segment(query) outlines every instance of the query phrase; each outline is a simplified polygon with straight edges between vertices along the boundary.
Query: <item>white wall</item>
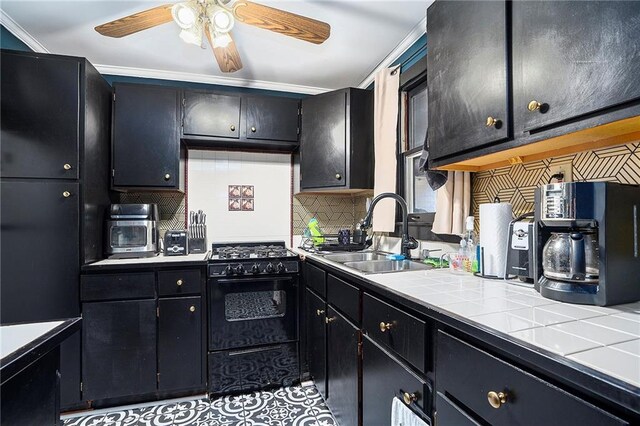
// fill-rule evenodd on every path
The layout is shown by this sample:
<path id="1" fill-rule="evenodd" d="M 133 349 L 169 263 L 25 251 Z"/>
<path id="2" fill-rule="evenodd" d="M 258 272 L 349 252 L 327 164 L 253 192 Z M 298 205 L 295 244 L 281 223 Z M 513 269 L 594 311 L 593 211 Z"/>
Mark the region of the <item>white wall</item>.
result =
<path id="1" fill-rule="evenodd" d="M 276 154 L 196 150 L 189 150 L 188 155 L 187 188 L 187 209 L 195 211 L 202 209 L 207 215 L 207 238 L 209 247 L 212 242 L 283 240 L 288 244 L 290 240 L 291 220 L 291 154 Z M 228 211 L 228 189 L 228 185 L 254 185 L 254 211 Z"/>

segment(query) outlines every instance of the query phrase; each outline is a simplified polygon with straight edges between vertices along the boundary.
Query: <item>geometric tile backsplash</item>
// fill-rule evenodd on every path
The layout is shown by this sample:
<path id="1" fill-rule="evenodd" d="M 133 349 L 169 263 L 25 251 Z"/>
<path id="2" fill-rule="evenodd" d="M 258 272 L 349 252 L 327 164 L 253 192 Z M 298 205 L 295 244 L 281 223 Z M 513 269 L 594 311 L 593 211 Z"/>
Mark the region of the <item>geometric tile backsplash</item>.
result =
<path id="1" fill-rule="evenodd" d="M 572 164 L 572 181 L 607 181 L 632 184 L 640 184 L 640 141 L 615 147 L 582 152 L 575 154 L 558 157 L 486 171 L 474 173 L 472 181 L 472 207 L 478 229 L 479 204 L 492 202 L 496 196 L 503 202 L 511 202 L 513 209 L 514 217 L 533 210 L 535 188 L 548 182 L 550 178 L 550 167 L 559 164 Z"/>
<path id="2" fill-rule="evenodd" d="M 338 230 L 343 229 L 353 229 L 358 222 L 363 219 L 366 213 L 366 201 L 367 197 L 363 196 L 339 195 L 312 195 L 298 194 L 293 197 L 293 236 L 300 235 L 304 232 L 310 219 L 315 218 L 318 220 L 320 227 L 325 234 L 337 234 Z"/>
<path id="3" fill-rule="evenodd" d="M 119 194 L 119 203 L 154 203 L 158 205 L 160 218 L 158 226 L 162 238 L 166 230 L 176 230 L 185 229 L 185 219 L 186 215 L 185 206 L 185 194 L 177 192 L 123 192 Z"/>

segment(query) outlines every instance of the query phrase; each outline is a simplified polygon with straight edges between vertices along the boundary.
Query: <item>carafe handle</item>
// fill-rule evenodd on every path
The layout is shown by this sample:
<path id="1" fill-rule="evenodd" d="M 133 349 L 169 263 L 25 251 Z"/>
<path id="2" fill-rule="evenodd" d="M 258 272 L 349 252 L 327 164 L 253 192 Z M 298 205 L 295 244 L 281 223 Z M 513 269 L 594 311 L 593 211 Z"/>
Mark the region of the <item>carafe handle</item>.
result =
<path id="1" fill-rule="evenodd" d="M 584 234 L 577 232 L 570 235 L 571 242 L 570 249 L 570 273 L 573 280 L 584 280 L 586 275 L 586 262 L 585 247 Z"/>

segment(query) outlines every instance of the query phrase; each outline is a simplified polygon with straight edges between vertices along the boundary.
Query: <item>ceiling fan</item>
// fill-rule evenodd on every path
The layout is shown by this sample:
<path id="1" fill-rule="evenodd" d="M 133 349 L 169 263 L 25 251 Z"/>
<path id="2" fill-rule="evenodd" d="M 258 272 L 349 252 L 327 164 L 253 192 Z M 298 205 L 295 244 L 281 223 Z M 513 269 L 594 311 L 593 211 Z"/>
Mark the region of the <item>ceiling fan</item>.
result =
<path id="1" fill-rule="evenodd" d="M 229 73 L 242 69 L 242 62 L 232 36 L 231 31 L 236 21 L 254 26 L 316 44 L 322 44 L 330 35 L 330 25 L 324 22 L 245 0 L 190 0 L 184 2 L 162 5 L 127 16 L 95 27 L 97 32 L 105 36 L 119 38 L 173 21 L 181 28 L 180 36 L 185 42 L 202 46 L 204 37 L 206 37 L 212 49 L 217 62 L 222 72 Z"/>

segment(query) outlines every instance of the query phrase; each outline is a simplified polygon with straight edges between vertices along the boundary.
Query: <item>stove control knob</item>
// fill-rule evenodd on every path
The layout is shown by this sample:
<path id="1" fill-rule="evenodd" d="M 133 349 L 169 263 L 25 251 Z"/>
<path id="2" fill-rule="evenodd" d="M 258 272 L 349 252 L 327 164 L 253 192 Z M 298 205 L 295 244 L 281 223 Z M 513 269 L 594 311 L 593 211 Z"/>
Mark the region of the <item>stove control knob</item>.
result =
<path id="1" fill-rule="evenodd" d="M 224 269 L 223 274 L 228 276 L 233 275 L 234 271 L 231 265 L 226 265 L 228 266 Z"/>
<path id="2" fill-rule="evenodd" d="M 252 267 L 251 268 L 251 273 L 255 274 L 259 274 L 260 273 L 260 269 L 257 263 L 254 263 Z"/>
<path id="3" fill-rule="evenodd" d="M 280 273 L 286 272 L 286 268 L 284 264 L 281 261 L 277 266 L 277 272 Z"/>
<path id="4" fill-rule="evenodd" d="M 268 273 L 273 273 L 275 269 L 273 264 L 272 263 L 268 263 L 265 270 Z"/>
<path id="5" fill-rule="evenodd" d="M 241 264 L 237 264 L 239 265 L 235 268 L 235 272 L 237 275 L 241 275 L 245 273 L 245 269 L 243 265 Z"/>

